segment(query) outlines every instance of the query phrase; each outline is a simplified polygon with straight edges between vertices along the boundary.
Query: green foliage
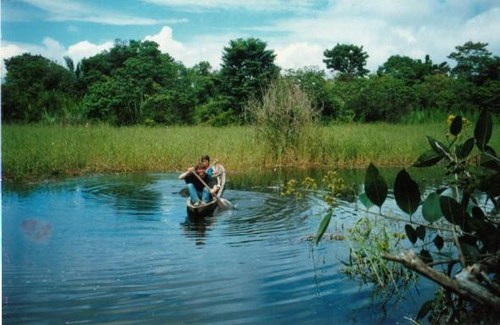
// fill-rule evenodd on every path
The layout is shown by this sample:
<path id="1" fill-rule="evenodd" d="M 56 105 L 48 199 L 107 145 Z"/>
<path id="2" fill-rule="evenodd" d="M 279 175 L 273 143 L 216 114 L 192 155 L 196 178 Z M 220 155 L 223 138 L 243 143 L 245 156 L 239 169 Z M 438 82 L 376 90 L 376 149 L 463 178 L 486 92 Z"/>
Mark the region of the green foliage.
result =
<path id="1" fill-rule="evenodd" d="M 229 125 L 234 124 L 238 121 L 238 117 L 234 115 L 233 111 L 226 108 L 230 107 L 230 102 L 228 98 L 223 96 L 219 96 L 210 99 L 204 104 L 196 107 L 194 118 L 196 124 L 204 124 L 217 127 Z"/>
<path id="2" fill-rule="evenodd" d="M 256 38 L 240 39 L 229 41 L 222 54 L 221 71 L 214 71 L 208 62 L 203 61 L 189 68 L 174 60 L 169 54 L 160 52 L 158 44 L 150 41 L 116 41 L 112 48 L 76 63 L 69 57 L 63 58 L 66 68 L 43 57 L 25 54 L 5 60 L 7 71 L 2 89 L 2 105 L 4 122 L 83 123 L 95 120 L 115 125 L 156 124 L 187 124 L 198 123 L 216 126 L 243 123 L 248 100 L 260 101 L 271 81 L 279 74 L 280 68 L 274 64 L 276 54 L 262 41 Z M 434 64 L 428 55 L 423 60 L 397 55 L 392 56 L 372 75 L 364 68 L 368 55 L 361 46 L 338 44 L 333 48 L 324 51 L 326 67 L 337 72 L 336 78 L 330 79 L 323 70 L 313 67 L 287 71 L 284 76 L 306 93 L 314 108 L 319 111 L 324 122 L 383 121 L 391 122 L 422 123 L 439 120 L 444 115 L 457 111 L 464 116 L 476 116 L 482 108 L 498 114 L 500 110 L 500 58 L 487 51 L 487 43 L 467 42 L 448 56 L 458 63 L 451 71 L 446 63 Z"/>
<path id="3" fill-rule="evenodd" d="M 58 115 L 66 104 L 72 105 L 76 102 L 76 98 L 74 94 L 74 80 L 71 73 L 59 65 L 39 55 L 33 55 L 26 53 L 25 54 L 5 60 L 5 65 L 8 72 L 2 85 L 2 116 L 5 121 L 10 122 L 38 122 L 42 121 L 43 116 L 54 116 Z"/>
<path id="4" fill-rule="evenodd" d="M 281 78 L 276 78 L 270 85 L 262 100 L 250 102 L 246 109 L 249 117 L 260 137 L 269 148 L 270 154 L 272 154 L 276 163 L 280 165 L 289 153 L 295 149 L 297 149 L 301 141 L 306 141 L 309 129 L 313 128 L 313 122 L 317 115 L 317 113 L 307 95 L 287 79 Z"/>
<path id="5" fill-rule="evenodd" d="M 372 164 L 370 164 L 367 169 L 365 176 L 364 184 L 366 196 L 372 203 L 376 205 L 380 208 L 385 201 L 387 197 L 388 192 L 388 188 L 386 183 L 384 179 L 379 173 L 378 169 Z"/>
<path id="6" fill-rule="evenodd" d="M 304 92 L 305 92 L 310 99 L 314 107 L 321 112 L 322 118 L 327 120 L 335 117 L 334 113 L 335 102 L 330 93 L 329 86 L 327 81 L 325 72 L 316 67 L 304 67 L 306 68 L 296 70 L 290 69 L 286 71 L 285 77 L 290 79 L 295 84 Z"/>
<path id="7" fill-rule="evenodd" d="M 225 47 L 223 51 L 221 68 L 219 77 L 223 95 L 229 96 L 235 115 L 242 117 L 243 110 L 245 105 L 248 100 L 255 98 L 259 100 L 271 81 L 279 74 L 279 68 L 274 64 L 275 56 L 274 51 L 266 49 L 267 44 L 259 39 L 254 38 L 230 40 L 229 46 Z"/>
<path id="8" fill-rule="evenodd" d="M 488 43 L 485 43 L 469 41 L 462 45 L 455 47 L 456 51 L 450 54 L 448 58 L 455 60 L 457 63 L 455 67 L 451 70 L 452 74 L 460 78 L 465 79 L 474 83 L 479 84 L 483 83 L 485 79 L 489 79 L 488 73 L 493 70 L 492 67 L 499 58 L 494 59 L 491 57 L 492 53 L 487 50 Z"/>
<path id="9" fill-rule="evenodd" d="M 369 218 L 360 218 L 349 231 L 349 237 L 350 247 L 349 260 L 344 263 L 344 271 L 348 276 L 359 279 L 365 283 L 371 283 L 376 284 L 375 292 L 383 295 L 385 299 L 389 299 L 392 295 L 410 287 L 416 282 L 417 278 L 416 274 L 392 262 L 389 262 L 382 257 L 381 252 L 387 253 L 400 247 L 400 234 L 394 233 L 390 235 L 385 227 L 377 227 L 371 222 Z M 391 242 L 393 238 L 396 238 L 396 243 Z"/>
<path id="10" fill-rule="evenodd" d="M 343 102 L 343 107 L 338 110 L 352 112 L 356 120 L 369 122 L 380 121 L 385 121 L 396 122 L 412 110 L 414 103 L 414 99 L 412 89 L 401 80 L 390 76 L 373 76 L 367 79 L 359 79 L 349 82 L 336 82 L 333 86 L 333 91 Z"/>
<path id="11" fill-rule="evenodd" d="M 395 236 L 395 242 L 389 242 L 384 223 L 376 227 L 366 218 L 360 218 L 351 231 L 349 240 L 356 245 L 351 246 L 349 263 L 346 263 L 346 273 L 352 276 L 360 277 L 363 281 L 376 284 L 378 288 L 384 288 L 394 280 L 398 278 L 410 279 L 414 270 L 441 285 L 446 295 L 446 304 L 438 297 L 423 304 L 417 316 L 417 321 L 429 315 L 432 321 L 439 324 L 446 315 L 446 321 L 466 322 L 489 321 L 497 317 L 498 313 L 487 313 L 499 305 L 498 280 L 500 242 L 497 235 L 499 224 L 497 215 L 500 208 L 500 160 L 490 143 L 493 132 L 492 119 L 487 110 L 483 110 L 476 123 L 473 137 L 467 137 L 465 128 L 470 122 L 460 116 L 450 116 L 448 142 L 439 141 L 429 135 L 427 138 L 430 149 L 421 154 L 413 167 L 428 167 L 443 161 L 445 165 L 444 187 L 432 192 L 421 202 L 421 193 L 418 185 L 404 168 L 397 174 L 394 184 L 394 198 L 399 208 L 409 216 L 409 222 L 396 218 L 404 224 L 404 232 L 409 241 L 418 250 L 418 255 L 405 253 L 395 255 L 394 250 L 398 249 L 401 237 Z M 375 165 L 369 164 L 365 176 L 365 192 L 358 198 L 368 209 L 372 203 L 382 208 L 387 198 L 387 185 Z M 330 211 L 319 225 L 316 242 L 320 241 L 331 218 Z M 393 272 L 402 266 L 387 267 L 390 260 L 406 266 L 405 276 Z M 428 224 L 414 224 L 415 216 L 420 205 L 422 205 L 422 217 Z M 436 264 L 449 266 L 439 271 L 432 268 Z M 449 253 L 442 252 L 446 242 L 450 242 Z M 372 236 L 377 228 L 381 232 Z M 439 229 L 434 227 L 439 222 Z"/>
<path id="12" fill-rule="evenodd" d="M 437 250 L 442 250 L 445 240 L 455 243 L 455 255 L 459 257 L 460 267 L 457 272 L 471 272 L 468 267 L 473 267 L 490 272 L 493 279 L 478 278 L 473 280 L 475 288 L 465 293 L 453 290 L 445 285 L 446 281 L 440 280 L 435 276 L 428 276 L 446 289 L 450 295 L 459 293 L 460 299 L 453 301 L 448 309 L 458 309 L 463 313 L 454 316 L 457 321 L 467 320 L 467 314 L 471 314 L 478 310 L 485 310 L 491 306 L 495 306 L 499 293 L 491 290 L 491 286 L 496 287 L 499 267 L 498 251 L 500 247 L 500 242 L 497 238 L 498 221 L 495 217 L 500 206 L 500 188 L 498 181 L 500 177 L 500 161 L 495 151 L 489 144 L 492 137 L 492 119 L 487 110 L 483 110 L 476 123 L 473 138 L 467 138 L 461 143 L 463 128 L 467 121 L 460 116 L 454 116 L 450 122 L 449 134 L 451 138 L 448 144 L 427 136 L 431 148 L 419 157 L 413 166 L 420 167 L 431 166 L 441 161 L 445 163 L 446 170 L 445 175 L 451 177 L 446 181 L 449 191 L 432 192 L 426 197 L 422 206 L 422 216 L 429 223 L 440 222 L 448 227 L 449 239 L 444 239 L 438 233 L 432 242 Z M 395 179 L 394 194 L 397 205 L 411 217 L 420 205 L 420 193 L 417 183 L 413 181 L 404 168 Z M 412 226 L 410 217 L 410 223 L 405 225 L 405 232 L 411 244 L 416 245 L 419 239 L 425 243 L 427 226 L 423 225 Z M 419 251 L 420 259 L 425 263 L 432 263 L 435 259 L 436 254 L 425 247 Z M 457 263 L 453 258 L 448 261 L 439 261 L 450 265 L 445 275 L 452 278 L 452 266 Z M 425 303 L 418 315 L 419 320 L 431 311 Z M 371 164 L 367 171 L 367 177 L 375 177 L 374 168 Z M 471 158 L 475 144 L 479 152 L 476 159 Z M 483 195 L 491 202 L 485 205 L 479 204 Z M 368 197 L 372 196 L 370 188 L 364 187 Z M 380 203 L 377 196 L 371 199 Z M 478 161 L 479 165 L 474 165 L 472 161 Z M 465 289 L 472 285 L 463 284 Z M 483 301 L 478 306 L 477 301 Z M 441 220 L 442 215 L 445 221 Z"/>
<path id="13" fill-rule="evenodd" d="M 423 81 L 427 76 L 434 75 L 445 75 L 449 72 L 449 68 L 446 62 L 444 62 L 438 65 L 433 63 L 429 56 L 427 55 L 424 62 L 419 59 L 413 59 L 407 56 L 393 55 L 378 69 L 377 74 L 381 76 L 385 75 L 394 77 L 403 80 L 406 84 L 410 86 Z"/>
<path id="14" fill-rule="evenodd" d="M 328 69 L 339 72 L 338 80 L 346 80 L 348 81 L 357 78 L 366 76 L 370 70 L 365 69 L 366 61 L 369 56 L 363 49 L 363 46 L 360 47 L 355 45 L 347 44 L 337 44 L 333 49 L 323 51 L 325 58 L 323 61 Z"/>
<path id="15" fill-rule="evenodd" d="M 397 174 L 394 186 L 394 192 L 395 200 L 399 208 L 411 216 L 417 209 L 420 203 L 420 192 L 417 184 L 411 177 L 405 169 L 403 169 Z"/>

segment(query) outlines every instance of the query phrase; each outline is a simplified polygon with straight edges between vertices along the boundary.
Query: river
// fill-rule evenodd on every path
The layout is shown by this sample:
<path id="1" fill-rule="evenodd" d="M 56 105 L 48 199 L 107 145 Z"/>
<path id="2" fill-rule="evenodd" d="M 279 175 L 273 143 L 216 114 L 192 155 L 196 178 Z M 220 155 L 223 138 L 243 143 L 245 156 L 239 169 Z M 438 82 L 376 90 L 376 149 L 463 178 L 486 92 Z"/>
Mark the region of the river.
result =
<path id="1" fill-rule="evenodd" d="M 230 178 L 224 197 L 236 206 L 232 210 L 218 211 L 211 217 L 193 219 L 188 217 L 184 198 L 180 193 L 184 185 L 175 174 L 135 174 L 101 175 L 64 179 L 20 186 L 2 183 L 3 324 L 249 324 L 325 324 L 410 323 L 405 317 L 414 318 L 421 304 L 433 296 L 430 284 L 422 283 L 419 290 L 411 289 L 398 299 L 380 301 L 373 296 L 372 288 L 346 276 L 341 270 L 348 256 L 349 246 L 346 240 L 327 240 L 316 246 L 308 238 L 316 232 L 326 207 L 320 198 L 299 201 L 279 195 L 278 185 L 283 182 L 281 174 L 256 181 L 257 175 Z M 363 212 L 355 202 L 340 201 L 328 232 L 342 231 Z"/>

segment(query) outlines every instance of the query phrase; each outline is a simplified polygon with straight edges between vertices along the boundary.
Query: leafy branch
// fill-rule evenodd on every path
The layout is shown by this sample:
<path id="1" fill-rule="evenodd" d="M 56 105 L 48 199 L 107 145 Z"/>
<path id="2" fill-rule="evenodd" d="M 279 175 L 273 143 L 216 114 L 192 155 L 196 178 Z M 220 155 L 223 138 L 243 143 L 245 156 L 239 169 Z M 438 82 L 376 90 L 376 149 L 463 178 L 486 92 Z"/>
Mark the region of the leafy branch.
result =
<path id="1" fill-rule="evenodd" d="M 438 230 L 432 242 L 439 252 L 443 247 L 445 241 L 450 241 L 455 250 L 448 259 L 434 263 L 433 253 L 423 245 L 417 255 L 412 249 L 395 255 L 387 250 L 378 250 L 371 254 L 378 254 L 384 259 L 400 264 L 430 279 L 440 285 L 445 291 L 447 296 L 456 295 L 459 299 L 448 299 L 452 305 L 448 307 L 452 319 L 459 321 L 462 315 L 494 307 L 496 311 L 500 305 L 499 275 L 500 267 L 500 240 L 497 235 L 499 224 L 497 219 L 500 208 L 500 161 L 494 149 L 488 144 L 492 136 L 493 122 L 487 110 L 482 110 L 474 129 L 474 135 L 461 142 L 464 119 L 460 116 L 455 116 L 451 121 L 449 131 L 451 140 L 446 144 L 431 137 L 427 137 L 430 148 L 419 156 L 412 167 L 429 167 L 441 163 L 445 166 L 443 185 L 423 198 L 418 185 L 404 167 L 397 175 L 393 186 L 395 201 L 400 210 L 408 215 L 408 221 L 403 221 L 405 234 L 414 247 L 419 239 L 424 241 L 427 230 L 436 231 L 434 223 L 440 222 L 448 232 Z M 388 193 L 388 186 L 375 165 L 370 164 L 366 170 L 364 186 L 365 192 L 360 195 L 361 202 L 378 206 L 380 216 Z M 429 307 L 438 301 L 424 303 L 416 319 L 424 318 L 431 310 Z M 428 224 L 417 223 L 412 220 L 420 206 L 422 217 Z M 317 241 L 318 243 L 325 227 L 325 217 L 318 230 Z M 438 264 L 447 264 L 448 268 L 442 272 L 433 268 Z M 493 312 L 482 317 L 495 317 Z M 449 238 L 442 238 L 446 232 Z"/>

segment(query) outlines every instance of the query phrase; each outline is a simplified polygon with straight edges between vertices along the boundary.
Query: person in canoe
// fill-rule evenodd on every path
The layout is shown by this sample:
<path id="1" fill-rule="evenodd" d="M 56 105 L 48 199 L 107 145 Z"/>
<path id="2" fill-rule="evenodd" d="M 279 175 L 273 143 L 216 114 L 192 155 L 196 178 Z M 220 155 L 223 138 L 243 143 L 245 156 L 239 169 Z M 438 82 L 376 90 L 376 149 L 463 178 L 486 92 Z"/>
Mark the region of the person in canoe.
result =
<path id="1" fill-rule="evenodd" d="M 224 188 L 226 181 L 226 175 L 225 168 L 220 164 L 219 163 L 217 159 L 215 160 L 213 165 L 210 164 L 210 157 L 207 155 L 203 155 L 200 160 L 201 163 L 203 163 L 206 169 L 206 173 L 211 177 L 216 179 L 217 186 L 217 190 L 213 193 L 218 195 L 220 197 Z M 220 194 L 219 192 L 220 189 Z"/>
<path id="2" fill-rule="evenodd" d="M 200 162 L 195 167 L 191 167 L 185 172 L 178 177 L 186 182 L 188 191 L 192 204 L 195 205 L 205 204 L 211 201 L 213 192 L 214 194 L 219 190 L 219 186 L 216 184 L 216 180 L 206 173 L 206 168 L 204 164 Z"/>

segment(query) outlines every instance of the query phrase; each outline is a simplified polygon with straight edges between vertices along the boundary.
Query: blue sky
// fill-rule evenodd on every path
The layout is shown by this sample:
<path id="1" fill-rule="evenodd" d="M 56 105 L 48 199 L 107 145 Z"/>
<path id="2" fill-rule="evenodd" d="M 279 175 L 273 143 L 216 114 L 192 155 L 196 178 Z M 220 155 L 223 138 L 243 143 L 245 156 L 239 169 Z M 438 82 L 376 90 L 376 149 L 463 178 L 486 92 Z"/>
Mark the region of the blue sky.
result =
<path id="1" fill-rule="evenodd" d="M 405 55 L 422 60 L 427 53 L 435 63 L 441 63 L 458 46 L 468 41 L 489 43 L 488 50 L 500 56 L 500 1 L 496 0 L 299 0 L 208 0 L 204 1 L 186 0 L 1 0 L 1 59 L 28 52 L 41 55 L 62 64 L 64 56 L 70 56 L 75 62 L 112 47 L 115 40 L 152 40 L 158 42 L 162 52 L 166 52 L 187 66 L 192 66 L 201 61 L 209 61 L 215 69 L 219 68 L 223 49 L 232 39 L 254 37 L 260 38 L 277 54 L 276 63 L 284 69 L 296 69 L 314 65 L 325 70 L 323 51 L 334 47 L 337 43 L 361 46 L 368 53 L 367 68 L 373 72 L 392 55 Z"/>

